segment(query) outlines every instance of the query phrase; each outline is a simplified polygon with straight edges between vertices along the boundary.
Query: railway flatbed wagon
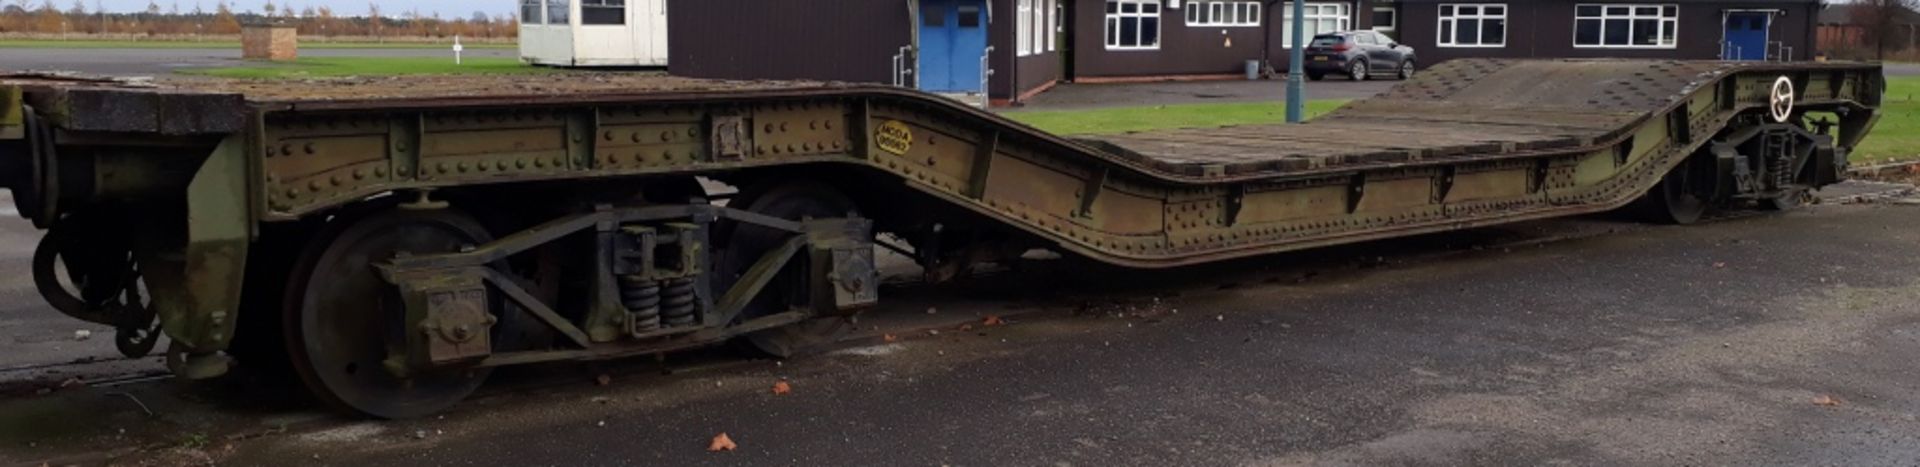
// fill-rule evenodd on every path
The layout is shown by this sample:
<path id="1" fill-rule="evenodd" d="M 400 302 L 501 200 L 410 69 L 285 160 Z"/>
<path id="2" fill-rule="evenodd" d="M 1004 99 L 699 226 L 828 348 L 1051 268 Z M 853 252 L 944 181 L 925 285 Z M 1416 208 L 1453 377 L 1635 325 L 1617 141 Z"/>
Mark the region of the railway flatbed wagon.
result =
<path id="1" fill-rule="evenodd" d="M 1884 82 L 1877 64 L 1455 60 L 1371 99 L 1357 101 L 1307 124 L 1178 129 L 1075 138 L 1057 136 L 944 99 L 901 89 L 832 83 L 702 81 L 645 75 L 596 74 L 508 77 L 420 77 L 305 81 L 128 82 L 39 75 L 0 76 L 0 168 L 22 214 L 47 231 L 33 262 L 36 282 L 51 306 L 78 319 L 115 326 L 122 351 L 145 355 L 165 336 L 170 367 L 185 378 L 217 377 L 231 366 L 292 372 L 328 404 L 376 417 L 410 417 L 443 409 L 476 389 L 491 368 L 512 364 L 653 354 L 738 339 L 778 356 L 800 351 L 879 297 L 874 260 L 878 232 L 920 263 L 932 281 L 957 277 L 973 266 L 1042 247 L 1124 267 L 1163 268 L 1321 246 L 1632 207 L 1662 221 L 1687 223 L 1711 208 L 1791 208 L 1815 188 L 1841 179 L 1847 156 L 1874 123 Z M 701 178 L 740 187 L 729 196 L 709 195 Z"/>

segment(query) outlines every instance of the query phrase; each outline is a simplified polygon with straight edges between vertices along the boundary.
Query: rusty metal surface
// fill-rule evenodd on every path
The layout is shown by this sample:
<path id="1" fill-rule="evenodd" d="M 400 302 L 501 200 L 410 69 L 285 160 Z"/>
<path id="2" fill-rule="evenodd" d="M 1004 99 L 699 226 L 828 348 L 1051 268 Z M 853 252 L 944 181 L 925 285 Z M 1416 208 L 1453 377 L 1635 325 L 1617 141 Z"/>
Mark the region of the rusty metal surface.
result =
<path id="1" fill-rule="evenodd" d="M 1784 65 L 1727 62 L 1608 60 L 1512 60 L 1468 59 L 1446 62 L 1376 98 L 1357 101 L 1305 125 L 1254 125 L 1220 128 L 1161 130 L 1063 140 L 1028 130 L 1029 135 L 1095 150 L 1088 154 L 1169 179 L 1206 180 L 1239 179 L 1366 165 L 1398 164 L 1466 157 L 1479 158 L 1603 144 L 1647 116 L 1674 104 L 1699 86 L 1732 72 L 1790 66 L 1793 70 L 1845 69 L 1856 65 L 1799 63 Z M 223 133 L 241 130 L 247 111 L 336 111 L 697 101 L 702 100 L 752 101 L 781 98 L 882 97 L 939 102 L 915 92 L 847 83 L 792 81 L 741 81 L 686 78 L 650 73 L 563 73 L 551 75 L 417 76 L 269 81 L 198 79 L 127 82 L 66 76 L 0 75 L 0 85 L 57 92 L 63 129 L 172 134 Z M 989 114 L 975 112 L 975 118 L 1018 129 L 1022 126 Z"/>
<path id="2" fill-rule="evenodd" d="M 912 141 L 869 146 L 870 163 L 907 180 L 913 186 L 1102 261 L 1133 267 L 1166 267 L 1314 247 L 1616 209 L 1647 191 L 1663 174 L 1721 131 L 1758 122 L 1744 117 L 1767 110 L 1769 86 L 1786 79 L 1800 87 L 1800 109 L 1837 115 L 1841 141 L 1855 141 L 1869 129 L 1884 86 L 1877 65 L 1850 63 L 1694 63 L 1617 60 L 1506 61 L 1479 60 L 1458 62 L 1377 99 L 1357 102 L 1312 124 L 1155 131 L 1079 140 L 1077 147 L 1053 147 L 1054 140 L 1013 126 L 984 128 L 924 106 L 878 101 L 868 107 L 876 141 Z"/>
<path id="3" fill-rule="evenodd" d="M 1735 71 L 1766 69 L 1768 65 L 1739 62 L 1600 60 L 1508 60 L 1462 59 L 1440 64 L 1378 97 L 1357 101 L 1303 125 L 1253 125 L 1219 128 L 1157 130 L 1083 138 L 1089 144 L 1169 173 L 1233 175 L 1298 172 L 1316 169 L 1391 164 L 1454 158 L 1486 158 L 1509 154 L 1590 146 L 1618 137 L 1646 117 L 1679 103 L 1701 87 Z M 1794 64 L 1796 70 L 1819 69 L 1815 64 Z"/>
<path id="4" fill-rule="evenodd" d="M 36 215 L 50 219 L 126 199 L 146 211 L 119 233 L 152 241 L 141 247 L 162 320 L 189 363 L 227 346 L 250 245 L 274 238 L 267 224 L 309 219 L 384 195 L 452 188 L 471 194 L 550 181 L 556 187 L 685 181 L 696 175 L 748 178 L 833 175 L 872 185 L 861 200 L 934 216 L 918 224 L 985 230 L 1120 266 L 1153 268 L 1614 209 L 1638 197 L 1718 134 L 1760 124 L 1769 106 L 1769 89 L 1784 81 L 1797 85 L 1800 109 L 1831 114 L 1839 147 L 1851 146 L 1871 128 L 1884 84 L 1878 65 L 1831 63 L 1750 64 L 1643 61 L 1462 61 L 1439 67 L 1381 97 L 1352 104 L 1309 125 L 1170 130 L 1071 141 L 947 99 L 903 89 L 829 83 L 708 81 L 640 74 L 426 77 L 276 82 L 207 81 L 150 83 L 0 76 L 0 90 L 18 89 L 48 125 L 30 126 L 59 134 L 59 157 L 17 153 L 87 180 L 121 173 L 182 181 L 134 184 L 118 200 L 87 193 L 43 198 L 62 203 Z M 829 309 L 867 304 L 866 258 L 810 250 L 828 264 L 847 266 Z M 584 332 L 565 333 L 583 346 L 635 332 L 594 317 Z M 711 310 L 740 309 L 765 283 L 730 289 Z M 793 242 L 752 269 L 777 270 L 803 246 Z M 190 160 L 198 170 L 170 173 L 135 162 Z M 488 363 L 549 359 L 551 355 L 493 354 Z M 548 309 L 526 307 L 549 323 L 564 321 Z M 609 305 L 600 316 L 626 316 L 633 310 Z M 518 290 L 508 281 L 488 278 L 503 290 Z M 220 138 L 156 138 L 167 135 L 206 135 Z M 579 357 L 613 355 L 595 347 Z"/>
<path id="5" fill-rule="evenodd" d="M 207 78 L 122 79 L 63 74 L 26 73 L 0 74 L 0 89 L 21 89 L 57 126 L 67 130 L 173 135 L 219 135 L 245 130 L 249 114 L 259 111 L 308 110 L 364 110 L 495 105 L 499 106 L 631 101 L 651 99 L 738 98 L 799 92 L 838 92 L 856 89 L 857 85 L 808 81 L 755 81 L 684 78 L 656 73 L 561 72 L 536 75 L 428 75 L 278 80 L 211 79 Z"/>
<path id="6" fill-rule="evenodd" d="M 247 101 L 256 104 L 302 102 L 402 102 L 417 100 L 475 98 L 493 97 L 504 98 L 589 94 L 606 95 L 628 95 L 664 93 L 713 92 L 833 87 L 832 83 L 809 81 L 726 80 L 678 77 L 659 73 L 557 72 L 550 74 L 509 75 L 422 75 L 266 80 L 201 78 L 123 79 L 77 75 L 30 73 L 0 74 L 0 86 L 15 86 L 172 94 L 228 94 L 244 96 Z"/>
<path id="7" fill-rule="evenodd" d="M 824 88 L 844 88 L 850 85 L 811 81 L 726 80 L 690 78 L 654 73 L 611 73 L 566 72 L 540 75 L 466 75 L 444 76 L 429 75 L 299 80 L 184 80 L 162 82 L 166 86 L 193 91 L 244 95 L 251 102 L 260 104 L 314 102 L 371 102 L 404 103 L 421 100 L 503 99 L 590 95 L 611 96 L 761 91 Z"/>

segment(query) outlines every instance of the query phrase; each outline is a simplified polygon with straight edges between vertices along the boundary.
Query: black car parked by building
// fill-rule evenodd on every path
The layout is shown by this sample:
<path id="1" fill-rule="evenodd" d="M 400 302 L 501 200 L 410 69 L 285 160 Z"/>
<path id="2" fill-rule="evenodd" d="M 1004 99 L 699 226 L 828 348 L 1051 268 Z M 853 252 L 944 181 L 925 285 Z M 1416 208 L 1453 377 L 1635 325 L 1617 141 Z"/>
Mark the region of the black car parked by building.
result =
<path id="1" fill-rule="evenodd" d="M 1304 52 L 1305 60 L 1304 72 L 1310 80 L 1321 80 L 1328 74 L 1343 74 L 1356 82 L 1377 76 L 1391 76 L 1401 79 L 1411 78 L 1416 66 L 1416 57 L 1414 48 L 1396 43 L 1393 39 L 1372 31 L 1346 31 L 1318 35 L 1313 38 Z"/>

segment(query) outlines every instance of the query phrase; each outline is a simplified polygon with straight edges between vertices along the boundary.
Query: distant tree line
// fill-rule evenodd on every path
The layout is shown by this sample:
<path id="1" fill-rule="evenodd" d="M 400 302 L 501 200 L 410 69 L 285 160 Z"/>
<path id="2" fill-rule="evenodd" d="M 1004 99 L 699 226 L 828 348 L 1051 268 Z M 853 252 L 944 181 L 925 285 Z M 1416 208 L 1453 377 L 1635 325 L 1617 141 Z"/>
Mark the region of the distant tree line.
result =
<path id="1" fill-rule="evenodd" d="M 479 39 L 509 39 L 517 36 L 517 19 L 510 14 L 495 16 L 476 11 L 470 17 L 445 19 L 437 13 L 423 14 L 416 9 L 389 14 L 378 3 L 370 4 L 366 15 L 342 16 L 326 6 L 298 6 L 267 1 L 258 12 L 248 9 L 240 11 L 225 1 L 217 1 L 210 12 L 197 2 L 184 12 L 177 0 L 165 6 L 155 1 L 139 12 L 107 12 L 97 0 L 90 10 L 84 0 L 73 0 L 67 8 L 61 8 L 52 0 L 0 0 L 0 33 L 40 35 L 165 36 L 216 35 L 237 35 L 243 24 L 282 24 L 296 26 L 302 36 L 371 38 L 394 37 L 419 37 L 442 38 L 456 35 Z"/>
<path id="2" fill-rule="evenodd" d="M 1872 52 L 1872 58 L 1882 60 L 1887 59 L 1890 52 L 1899 52 L 1914 46 L 1920 39 L 1915 33 L 1920 26 L 1914 23 L 1920 16 L 1915 10 L 1920 4 L 1918 0 L 1859 0 L 1854 3 L 1850 20 L 1861 32 L 1861 45 Z"/>

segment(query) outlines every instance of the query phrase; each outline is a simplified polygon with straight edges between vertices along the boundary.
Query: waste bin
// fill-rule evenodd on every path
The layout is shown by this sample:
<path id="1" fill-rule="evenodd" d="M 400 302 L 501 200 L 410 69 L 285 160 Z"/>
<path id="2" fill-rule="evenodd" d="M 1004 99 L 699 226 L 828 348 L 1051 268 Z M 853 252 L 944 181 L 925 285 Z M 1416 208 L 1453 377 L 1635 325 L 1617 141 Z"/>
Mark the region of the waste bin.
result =
<path id="1" fill-rule="evenodd" d="M 1256 80 L 1260 79 L 1260 74 L 1262 61 L 1257 59 L 1250 59 L 1245 62 L 1245 71 L 1247 80 Z"/>

